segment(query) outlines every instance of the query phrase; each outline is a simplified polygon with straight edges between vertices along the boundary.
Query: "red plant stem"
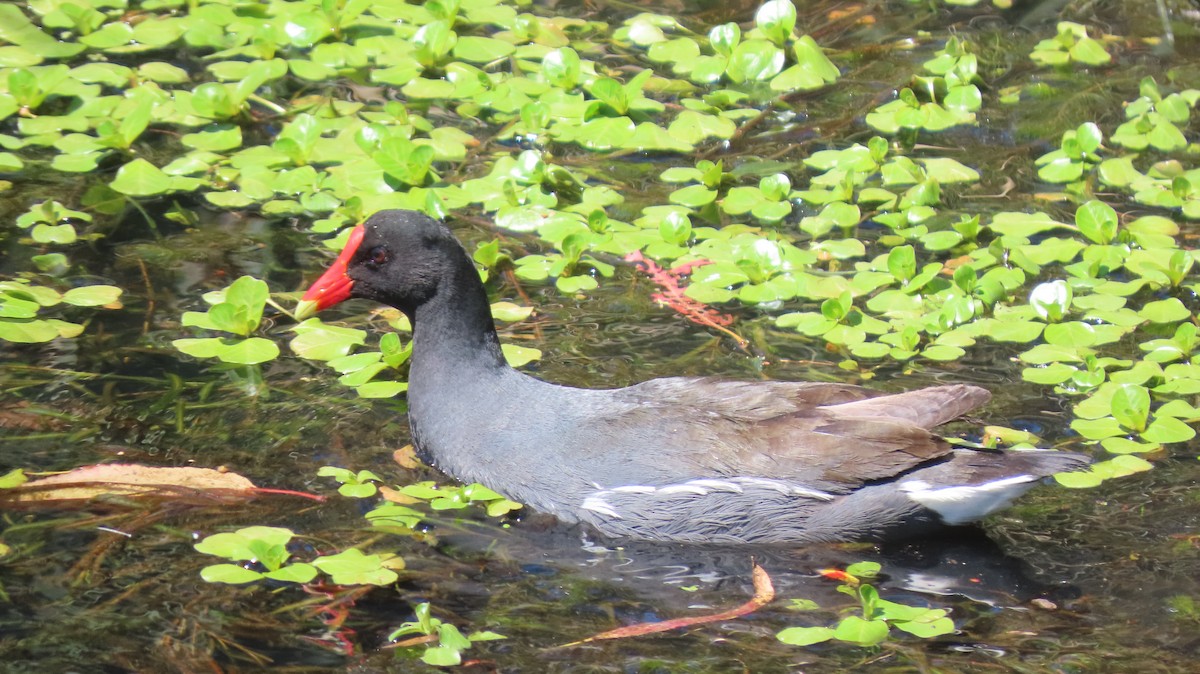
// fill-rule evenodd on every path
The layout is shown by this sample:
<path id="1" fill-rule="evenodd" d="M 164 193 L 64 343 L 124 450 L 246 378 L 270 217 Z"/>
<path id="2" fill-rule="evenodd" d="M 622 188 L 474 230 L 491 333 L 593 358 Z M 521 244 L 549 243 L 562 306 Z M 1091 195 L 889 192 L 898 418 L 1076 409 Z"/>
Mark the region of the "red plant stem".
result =
<path id="1" fill-rule="evenodd" d="M 743 350 L 749 342 L 726 327 L 734 322 L 733 317 L 719 312 L 709 306 L 686 296 L 686 289 L 681 283 L 681 277 L 692 272 L 694 268 L 712 263 L 707 260 L 698 260 L 681 264 L 669 270 L 664 269 L 653 261 L 648 259 L 639 251 L 634 251 L 624 258 L 631 262 L 657 285 L 662 288 L 662 292 L 653 294 L 652 299 L 661 304 L 671 308 L 693 322 L 719 331 L 734 339 Z"/>
<path id="2" fill-rule="evenodd" d="M 252 490 L 258 494 L 272 494 L 294 496 L 308 499 L 319 502 L 324 502 L 326 497 L 319 495 L 310 493 L 291 490 L 257 487 Z"/>

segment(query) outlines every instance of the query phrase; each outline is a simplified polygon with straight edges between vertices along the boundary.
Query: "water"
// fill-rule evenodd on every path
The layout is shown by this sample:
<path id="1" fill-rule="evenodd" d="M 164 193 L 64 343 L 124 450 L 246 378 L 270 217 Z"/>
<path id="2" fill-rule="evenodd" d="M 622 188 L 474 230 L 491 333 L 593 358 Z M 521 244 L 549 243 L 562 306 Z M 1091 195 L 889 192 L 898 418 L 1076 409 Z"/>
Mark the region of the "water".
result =
<path id="1" fill-rule="evenodd" d="M 429 469 L 405 470 L 391 462 L 392 451 L 408 443 L 402 401 L 370 402 L 350 398 L 328 372 L 288 356 L 264 368 L 265 394 L 249 396 L 243 379 L 182 357 L 170 347 L 182 311 L 201 307 L 199 295 L 250 272 L 279 289 L 298 289 L 326 260 L 303 234 L 252 218 L 223 218 L 199 210 L 203 228 L 164 225 L 158 241 L 130 221 L 75 259 L 91 274 L 127 289 L 124 309 L 96 313 L 83 338 L 41 346 L 0 345 L 0 470 L 56 471 L 99 462 L 227 467 L 263 486 L 328 494 L 323 505 L 282 495 L 231 506 L 126 500 L 4 510 L 0 540 L 13 550 L 0 558 L 0 670 L 9 672 L 422 671 L 413 651 L 384 650 L 385 637 L 422 601 L 465 631 L 492 630 L 509 637 L 469 649 L 470 671 L 578 673 L 765 672 L 1178 673 L 1196 671 L 1200 593 L 1200 467 L 1190 446 L 1156 462 L 1156 469 L 1086 491 L 1042 488 L 975 531 L 909 544 L 758 550 L 615 545 L 533 513 L 505 523 L 479 514 L 431 514 L 429 530 L 396 536 L 366 529 L 363 502 L 336 496 L 332 481 L 315 477 L 324 464 L 373 470 L 395 485 L 441 477 Z M 578 300 L 532 284 L 523 288 L 539 311 L 535 319 L 504 330 L 502 338 L 546 352 L 530 369 L 537 376 L 574 385 L 609 388 L 668 374 L 850 381 L 898 391 L 952 380 L 977 383 L 997 392 L 982 420 L 1036 430 L 1051 446 L 1078 450 L 1080 442 L 1066 427 L 1070 402 L 1020 379 L 1012 348 L 974 349 L 961 361 L 934 366 L 886 363 L 867 373 L 845 373 L 819 341 L 775 330 L 755 312 L 736 309 L 749 351 L 652 303 L 647 279 L 622 268 L 614 281 Z M 988 59 L 999 67 L 984 76 L 999 85 L 1023 75 L 1018 59 L 1034 39 L 981 11 L 928 15 L 897 4 L 860 7 L 864 20 L 848 24 L 829 20 L 830 5 L 806 9 L 813 34 L 824 44 L 853 53 L 856 67 L 833 93 L 807 98 L 797 120 L 777 137 L 736 151 L 794 159 L 829 145 L 881 93 L 901 84 L 933 48 L 903 49 L 903 35 L 921 29 L 968 33 L 983 49 L 1014 56 Z M 997 107 L 982 128 L 939 136 L 937 141 L 983 163 L 984 183 L 970 205 L 977 213 L 1040 206 L 1035 177 L 1005 169 L 1015 157 L 1037 156 L 1084 117 L 1116 114 L 1144 74 L 1171 72 L 1187 86 L 1195 39 L 1181 30 L 1178 57 L 1169 63 L 1135 51 L 1099 98 L 1070 100 L 1053 114 Z M 289 527 L 302 535 L 298 556 L 355 546 L 398 552 L 408 565 L 394 588 L 301 590 L 283 583 L 236 587 L 204 583 L 198 571 L 213 560 L 191 549 L 198 536 L 255 524 Z M 817 571 L 864 560 L 882 563 L 881 594 L 892 601 L 950 609 L 959 633 L 929 640 L 901 637 L 869 650 L 832 642 L 802 649 L 778 643 L 774 633 L 788 626 L 822 624 L 855 611 L 853 602 Z M 749 616 L 655 636 L 562 647 L 619 625 L 717 612 L 749 600 L 751 559 L 757 559 L 774 579 L 779 599 Z M 1153 35 L 1153 21 L 1120 6 L 1103 8 L 1118 35 Z M 631 184 L 648 169 L 641 160 L 596 169 Z M 287 318 L 272 318 L 267 330 L 281 342 L 289 338 Z M 791 599 L 812 599 L 823 609 L 815 613 L 788 609 Z M 510 285 L 499 284 L 494 299 L 523 301 Z M 492 235 L 463 227 L 464 238 L 483 240 Z M 12 259 L 30 250 L 9 241 Z M 361 316 L 359 304 L 332 316 Z M 745 9 L 718 8 L 744 20 Z M 1007 178 L 1019 188 L 1002 198 Z M 587 154 L 562 159 L 587 164 Z"/>

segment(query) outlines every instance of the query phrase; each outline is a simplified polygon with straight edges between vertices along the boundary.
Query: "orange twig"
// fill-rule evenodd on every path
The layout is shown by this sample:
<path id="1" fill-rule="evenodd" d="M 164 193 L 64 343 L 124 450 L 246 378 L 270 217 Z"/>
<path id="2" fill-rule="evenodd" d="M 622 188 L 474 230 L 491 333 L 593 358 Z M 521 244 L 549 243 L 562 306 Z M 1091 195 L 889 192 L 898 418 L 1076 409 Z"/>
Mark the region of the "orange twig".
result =
<path id="1" fill-rule="evenodd" d="M 651 623 L 639 623 L 604 632 L 582 640 L 563 645 L 567 647 L 597 641 L 632 637 L 658 633 L 691 626 L 735 619 L 748 614 L 766 605 L 774 599 L 775 593 L 770 577 L 760 565 L 754 564 L 752 568 L 752 576 L 755 593 L 751 600 L 736 608 L 709 615 L 675 619 Z"/>

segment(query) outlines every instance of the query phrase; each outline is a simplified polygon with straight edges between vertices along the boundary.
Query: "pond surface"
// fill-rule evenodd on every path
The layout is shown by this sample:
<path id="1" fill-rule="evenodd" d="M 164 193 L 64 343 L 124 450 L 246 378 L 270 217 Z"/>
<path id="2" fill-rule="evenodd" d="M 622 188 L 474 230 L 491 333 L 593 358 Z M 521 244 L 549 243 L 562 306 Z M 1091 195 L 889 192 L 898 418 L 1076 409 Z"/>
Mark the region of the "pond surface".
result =
<path id="1" fill-rule="evenodd" d="M 255 371 L 183 356 L 170 342 L 193 334 L 179 324 L 181 313 L 205 308 L 200 296 L 248 273 L 280 292 L 301 290 L 330 260 L 307 229 L 313 218 L 273 219 L 249 212 L 219 211 L 199 199 L 177 194 L 102 218 L 103 235 L 72 247 L 70 284 L 108 283 L 123 289 L 122 307 L 84 315 L 82 336 L 26 346 L 0 341 L 0 473 L 58 471 L 99 463 L 222 467 L 263 487 L 325 495 L 322 504 L 286 493 L 241 501 L 108 498 L 50 508 L 8 504 L 0 525 L 0 668 L 3 672 L 432 672 L 419 658 L 423 647 L 388 648 L 388 635 L 428 601 L 435 616 L 469 633 L 488 629 L 507 638 L 477 643 L 463 654 L 465 671 L 584 673 L 589 672 L 1064 672 L 1179 673 L 1200 671 L 1200 468 L 1193 440 L 1153 453 L 1154 469 L 1076 491 L 1048 484 L 978 527 L 905 544 L 820 546 L 801 549 L 718 549 L 614 543 L 530 512 L 488 518 L 480 508 L 424 512 L 423 523 L 409 533 L 372 529 L 362 517 L 378 500 L 339 497 L 336 481 L 316 475 L 323 465 L 372 471 L 392 486 L 445 478 L 429 468 L 398 466 L 392 454 L 408 443 L 403 396 L 388 400 L 359 399 L 322 365 L 286 354 Z M 1026 57 L 1037 41 L 1054 35 L 1053 22 L 1013 13 L 896 2 L 802 6 L 798 25 L 836 55 L 844 75 L 837 88 L 788 101 L 789 121 L 736 147 L 737 155 L 795 166 L 814 151 L 868 141 L 863 112 L 890 99 L 952 34 L 982 50 L 990 89 L 1049 81 L 1071 92 L 1003 107 L 989 92 L 980 125 L 920 138 L 982 173 L 982 179 L 952 207 L 976 214 L 1039 208 L 1071 221 L 1073 207 L 1037 175 L 1032 159 L 1058 147 L 1060 133 L 1087 121 L 1114 127 L 1145 75 L 1178 88 L 1199 85 L 1194 19 L 1175 21 L 1176 49 L 1159 57 L 1150 41 L 1162 29 L 1151 1 L 1089 6 L 1078 19 L 1126 38 L 1111 69 L 1036 72 Z M 746 379 L 846 381 L 896 391 L 947 382 L 974 382 L 995 392 L 992 403 L 952 433 L 979 441 L 981 422 L 1035 432 L 1047 447 L 1093 451 L 1070 426 L 1077 397 L 1021 378 L 1021 343 L 986 343 L 953 360 L 880 360 L 848 367 L 846 352 L 818 338 L 777 327 L 775 316 L 815 302 L 721 303 L 746 346 L 655 303 L 648 278 L 625 264 L 595 289 L 580 294 L 508 275 L 488 283 L 494 300 L 534 306 L 533 317 L 501 327 L 501 340 L 543 351 L 525 370 L 552 381 L 601 389 L 668 375 L 716 375 Z M 399 581 L 383 587 L 260 582 L 239 586 L 203 582 L 199 572 L 215 560 L 192 549 L 203 536 L 253 525 L 284 527 L 298 533 L 290 552 L 304 558 L 353 546 L 403 557 Z M 870 649 L 833 641 L 802 648 L 783 644 L 774 635 L 786 627 L 830 624 L 858 609 L 820 570 L 878 561 L 880 595 L 893 602 L 947 609 L 958 631 L 926 640 L 900 634 Z M 621 188 L 629 202 L 612 206 L 609 216 L 628 221 L 675 189 L 652 179 L 679 159 L 664 153 L 591 154 L 569 145 L 557 162 Z M 755 560 L 772 576 L 777 599 L 747 616 L 655 635 L 568 645 L 623 625 L 716 613 L 749 601 Z M 82 184 L 48 169 L 37 175 L 21 174 L 0 204 L 6 222 L 45 198 L 79 199 Z M 450 223 L 470 250 L 497 237 L 510 252 L 552 250 L 536 237 L 497 230 L 469 207 Z M 696 17 L 698 31 L 726 21 L 751 22 L 756 5 L 645 9 Z M 10 227 L 0 272 L 24 272 L 30 255 L 46 250 Z M 350 302 L 323 319 L 384 332 L 388 317 L 368 314 L 377 307 Z M 600 8 L 572 4 L 555 12 L 618 23 L 642 10 L 616 3 Z M 283 344 L 292 338 L 290 317 L 270 309 L 256 334 Z M 887 251 L 879 227 L 865 222 L 862 237 L 873 254 Z M 1179 217 L 1181 248 L 1194 247 L 1196 225 Z M 185 224 L 168 216 L 178 203 L 196 219 Z M 1138 354 L 1136 341 L 1128 337 L 1112 353 Z M 817 209 L 798 205 L 795 221 Z"/>

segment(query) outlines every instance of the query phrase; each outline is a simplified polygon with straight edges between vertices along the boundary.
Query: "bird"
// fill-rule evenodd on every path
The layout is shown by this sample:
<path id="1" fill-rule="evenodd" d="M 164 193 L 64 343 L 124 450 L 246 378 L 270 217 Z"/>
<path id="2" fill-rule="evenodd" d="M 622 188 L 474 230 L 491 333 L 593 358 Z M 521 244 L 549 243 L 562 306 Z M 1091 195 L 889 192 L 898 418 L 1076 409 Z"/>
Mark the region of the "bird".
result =
<path id="1" fill-rule="evenodd" d="M 607 539 L 705 545 L 793 545 L 906 538 L 977 520 L 1004 507 L 1051 474 L 1085 468 L 1088 456 L 1048 449 L 996 451 L 953 447 L 932 430 L 987 403 L 991 393 L 976 385 L 948 384 L 890 394 L 855 385 L 831 382 L 740 381 L 706 377 L 666 377 L 619 388 L 587 389 L 547 382 L 510 367 L 503 356 L 485 288 L 475 264 L 449 228 L 420 212 L 384 209 L 353 228 L 341 254 L 307 291 L 294 312 L 298 321 L 353 297 L 393 306 L 407 316 L 413 328 L 407 399 L 412 442 L 422 460 L 458 481 L 481 483 L 527 506 L 571 524 L 583 523 Z"/>

